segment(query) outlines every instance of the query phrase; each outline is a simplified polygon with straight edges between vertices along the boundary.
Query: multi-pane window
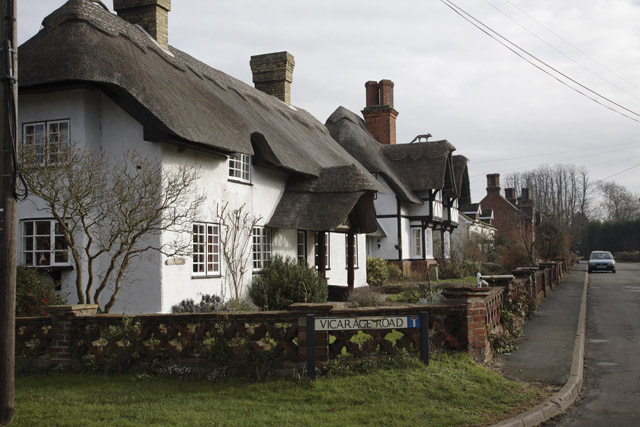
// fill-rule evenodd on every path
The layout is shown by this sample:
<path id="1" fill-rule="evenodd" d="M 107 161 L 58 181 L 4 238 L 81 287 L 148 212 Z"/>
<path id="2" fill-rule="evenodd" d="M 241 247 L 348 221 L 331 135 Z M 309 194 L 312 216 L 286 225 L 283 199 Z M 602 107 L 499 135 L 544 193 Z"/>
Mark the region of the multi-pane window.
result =
<path id="1" fill-rule="evenodd" d="M 264 227 L 254 227 L 252 235 L 253 235 L 253 270 L 260 270 L 264 267 L 266 262 L 271 259 L 272 251 L 271 229 Z"/>
<path id="2" fill-rule="evenodd" d="M 69 255 L 68 246 L 62 232 L 60 225 L 56 220 L 32 220 L 22 221 L 22 262 L 24 265 L 37 267 L 42 266 L 50 266 L 69 265 Z"/>
<path id="3" fill-rule="evenodd" d="M 194 223 L 192 231 L 193 250 L 192 253 L 192 272 L 194 276 L 215 276 L 220 275 L 220 231 L 219 224 L 205 223 Z"/>
<path id="4" fill-rule="evenodd" d="M 307 261 L 306 240 L 306 231 L 297 231 L 297 260 L 300 265 L 305 265 Z"/>
<path id="5" fill-rule="evenodd" d="M 358 236 L 354 237 L 354 268 L 359 268 L 358 257 L 358 241 L 357 237 Z M 348 255 L 349 245 L 349 238 L 348 234 L 345 234 L 345 265 L 347 269 L 349 266 L 349 259 Z"/>
<path id="6" fill-rule="evenodd" d="M 328 270 L 330 269 L 330 234 L 325 232 L 325 245 L 324 243 L 325 249 L 325 269 Z M 320 263 L 319 262 L 319 254 L 318 237 L 319 233 L 317 231 L 315 234 L 315 242 L 314 246 L 315 250 L 315 263 L 316 269 Z"/>
<path id="7" fill-rule="evenodd" d="M 412 258 L 422 258 L 423 256 L 422 228 L 416 227 L 412 227 L 410 231 L 410 249 Z"/>
<path id="8" fill-rule="evenodd" d="M 425 254 L 427 258 L 433 258 L 433 231 L 431 228 L 427 228 L 426 230 L 425 228 Z"/>
<path id="9" fill-rule="evenodd" d="M 232 179 L 241 181 L 246 182 L 250 182 L 250 172 L 251 158 L 249 155 L 237 153 L 228 156 L 229 160 L 229 177 Z"/>
<path id="10" fill-rule="evenodd" d="M 35 162 L 41 165 L 55 165 L 59 163 L 61 153 L 65 151 L 69 144 L 69 120 L 52 121 L 23 124 L 23 149 L 28 156 L 33 156 Z"/>

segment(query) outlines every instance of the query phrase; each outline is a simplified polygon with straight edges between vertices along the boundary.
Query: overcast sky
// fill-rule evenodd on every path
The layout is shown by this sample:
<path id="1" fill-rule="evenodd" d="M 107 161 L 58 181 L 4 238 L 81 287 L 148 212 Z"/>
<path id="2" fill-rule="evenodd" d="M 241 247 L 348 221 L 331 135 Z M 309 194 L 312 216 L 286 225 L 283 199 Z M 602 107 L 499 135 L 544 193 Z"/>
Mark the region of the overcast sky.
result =
<path id="1" fill-rule="evenodd" d="M 453 0 L 455 4 L 514 43 L 583 85 L 569 84 L 596 99 L 594 91 L 617 103 L 620 107 L 598 100 L 634 119 L 624 117 L 571 90 L 515 55 L 466 21 L 439 0 L 398 0 L 392 2 L 373 0 L 233 0 L 174 0 L 169 17 L 169 44 L 251 85 L 250 55 L 287 50 L 295 56 L 292 104 L 308 110 L 322 123 L 340 105 L 359 113 L 365 102 L 365 81 L 387 79 L 395 82 L 395 107 L 399 112 L 397 124 L 398 142 L 409 142 L 418 134 L 431 133 L 434 139 L 447 139 L 468 159 L 473 201 L 484 198 L 487 173 L 500 173 L 503 178 L 513 171 L 525 171 L 544 164 L 567 163 L 589 168 L 591 181 L 606 179 L 625 185 L 629 190 L 640 194 L 640 122 L 640 84 L 640 0 Z M 42 19 L 66 1 L 60 0 L 19 0 L 18 5 L 19 43 L 23 43 L 39 30 Z M 112 0 L 103 0 L 112 11 Z"/>

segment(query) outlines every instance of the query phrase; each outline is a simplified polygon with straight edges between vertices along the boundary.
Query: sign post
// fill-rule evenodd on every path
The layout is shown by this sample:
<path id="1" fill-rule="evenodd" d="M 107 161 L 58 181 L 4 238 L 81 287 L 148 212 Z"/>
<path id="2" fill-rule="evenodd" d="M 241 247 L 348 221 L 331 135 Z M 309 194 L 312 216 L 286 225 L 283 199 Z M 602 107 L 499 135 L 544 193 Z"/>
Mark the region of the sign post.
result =
<path id="1" fill-rule="evenodd" d="M 428 312 L 420 312 L 420 357 L 425 366 L 429 366 L 429 317 Z"/>
<path id="2" fill-rule="evenodd" d="M 307 314 L 307 343 L 306 362 L 307 376 L 312 380 L 314 380 L 316 376 L 315 367 L 315 318 L 314 314 Z"/>

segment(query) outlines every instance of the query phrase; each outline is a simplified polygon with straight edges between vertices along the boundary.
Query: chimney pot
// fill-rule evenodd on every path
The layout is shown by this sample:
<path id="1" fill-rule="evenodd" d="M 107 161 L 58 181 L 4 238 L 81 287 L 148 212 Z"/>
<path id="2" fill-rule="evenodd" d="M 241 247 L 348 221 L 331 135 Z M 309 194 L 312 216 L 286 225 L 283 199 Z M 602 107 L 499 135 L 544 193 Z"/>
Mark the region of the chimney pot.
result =
<path id="1" fill-rule="evenodd" d="M 114 0 L 113 6 L 118 16 L 135 25 L 139 25 L 156 40 L 161 47 L 168 50 L 168 13 L 171 9 L 171 0 Z"/>
<path id="2" fill-rule="evenodd" d="M 370 107 L 374 106 L 379 105 L 379 89 L 378 82 L 374 81 L 369 81 L 365 83 L 366 93 L 366 107 Z"/>
<path id="3" fill-rule="evenodd" d="M 295 66 L 294 56 L 289 53 L 285 51 L 281 52 L 251 56 L 250 64 L 253 76 L 253 81 L 256 88 L 268 94 L 276 97 L 287 104 L 291 104 L 291 84 L 293 80 L 293 70 Z"/>
<path id="4" fill-rule="evenodd" d="M 380 105 L 385 106 L 394 107 L 394 96 L 393 92 L 394 84 L 391 80 L 382 80 L 378 83 L 380 94 Z"/>
<path id="5" fill-rule="evenodd" d="M 379 82 L 371 81 L 365 82 L 366 94 L 366 108 L 362 111 L 367 131 L 379 142 L 385 144 L 396 144 L 396 121 L 398 113 L 393 107 L 393 89 L 394 85 L 391 80 L 382 80 Z"/>

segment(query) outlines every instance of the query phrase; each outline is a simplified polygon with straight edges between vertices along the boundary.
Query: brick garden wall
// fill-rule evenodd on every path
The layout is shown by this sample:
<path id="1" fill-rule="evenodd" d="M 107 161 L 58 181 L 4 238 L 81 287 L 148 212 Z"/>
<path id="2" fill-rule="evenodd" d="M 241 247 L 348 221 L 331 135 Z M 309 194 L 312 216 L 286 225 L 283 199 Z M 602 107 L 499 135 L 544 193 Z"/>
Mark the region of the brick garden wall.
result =
<path id="1" fill-rule="evenodd" d="M 538 301 L 546 296 L 575 263 L 574 259 L 514 271 L 514 279 L 495 287 L 447 289 L 444 293 L 447 299 L 444 304 L 362 308 L 352 309 L 338 308 L 332 304 L 294 304 L 289 311 L 238 313 L 159 314 L 134 316 L 98 315 L 96 305 L 53 306 L 48 317 L 20 318 L 16 319 L 16 357 L 45 367 L 72 364 L 126 364 L 132 361 L 182 364 L 205 368 L 222 365 L 243 368 L 266 356 L 275 358 L 285 366 L 296 366 L 305 361 L 307 336 L 306 321 L 307 314 L 324 317 L 416 316 L 425 311 L 429 314 L 430 348 L 468 352 L 478 361 L 490 359 L 492 354 L 487 331 L 499 332 L 502 305 L 510 292 L 527 292 Z M 419 329 L 399 329 L 393 338 L 388 337 L 391 330 L 364 330 L 369 337 L 368 341 L 354 340 L 358 331 L 315 331 L 315 352 L 317 362 L 322 365 L 345 351 L 357 358 L 383 354 L 393 354 L 402 349 L 415 352 L 420 348 Z"/>

